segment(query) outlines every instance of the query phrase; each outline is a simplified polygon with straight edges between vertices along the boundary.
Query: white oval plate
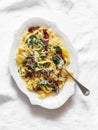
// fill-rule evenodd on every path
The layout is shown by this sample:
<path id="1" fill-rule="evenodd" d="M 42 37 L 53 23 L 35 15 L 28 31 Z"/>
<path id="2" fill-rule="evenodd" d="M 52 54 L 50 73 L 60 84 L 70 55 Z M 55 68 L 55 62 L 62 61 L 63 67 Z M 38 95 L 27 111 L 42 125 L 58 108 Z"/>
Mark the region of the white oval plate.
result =
<path id="1" fill-rule="evenodd" d="M 68 67 L 68 70 L 73 70 L 74 72 L 74 77 L 78 76 L 77 75 L 78 68 L 77 57 L 76 51 L 75 51 L 70 42 L 65 35 L 65 34 L 60 31 L 56 24 L 56 23 L 48 21 L 44 19 L 40 18 L 32 18 L 28 20 L 17 30 L 17 31 L 15 35 L 13 44 L 12 45 L 9 61 L 9 68 L 10 72 L 14 79 L 16 83 L 18 88 L 25 94 L 26 94 L 30 101 L 32 105 L 38 105 L 48 109 L 54 109 L 58 108 L 64 104 L 68 99 L 70 97 L 75 93 L 75 83 L 70 81 L 67 81 L 65 84 L 65 85 L 59 93 L 59 94 L 54 96 L 50 96 L 44 99 L 39 99 L 36 94 L 27 90 L 25 84 L 24 80 L 19 76 L 17 69 L 16 60 L 15 62 L 16 52 L 18 48 L 20 39 L 21 39 L 22 35 L 30 26 L 34 26 L 38 25 L 41 26 L 45 26 L 53 29 L 53 30 L 61 39 L 64 47 L 68 49 L 70 54 L 71 63 Z"/>

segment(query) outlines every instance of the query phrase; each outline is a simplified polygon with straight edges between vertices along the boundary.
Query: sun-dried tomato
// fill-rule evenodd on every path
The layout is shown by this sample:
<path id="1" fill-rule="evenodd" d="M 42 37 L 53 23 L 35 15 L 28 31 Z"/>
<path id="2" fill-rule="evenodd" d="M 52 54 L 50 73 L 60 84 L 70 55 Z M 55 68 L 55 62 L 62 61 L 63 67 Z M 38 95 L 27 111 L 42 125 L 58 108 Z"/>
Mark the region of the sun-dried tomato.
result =
<path id="1" fill-rule="evenodd" d="M 32 89 L 35 91 L 40 91 L 41 89 L 41 87 L 40 86 L 36 86 L 38 87 Z"/>
<path id="2" fill-rule="evenodd" d="M 27 72 L 25 76 L 25 78 L 31 78 L 32 77 L 32 73 L 31 72 Z"/>
<path id="3" fill-rule="evenodd" d="M 26 66 L 29 66 L 33 64 L 34 63 L 34 59 L 28 59 L 27 64 L 26 62 Z"/>
<path id="4" fill-rule="evenodd" d="M 28 31 L 31 32 L 32 32 L 40 28 L 40 26 L 32 26 L 30 27 L 29 27 Z"/>
<path id="5" fill-rule="evenodd" d="M 43 33 L 44 37 L 43 36 L 44 40 L 44 43 L 47 45 L 49 41 L 49 35 L 47 31 L 47 29 L 43 29 Z"/>

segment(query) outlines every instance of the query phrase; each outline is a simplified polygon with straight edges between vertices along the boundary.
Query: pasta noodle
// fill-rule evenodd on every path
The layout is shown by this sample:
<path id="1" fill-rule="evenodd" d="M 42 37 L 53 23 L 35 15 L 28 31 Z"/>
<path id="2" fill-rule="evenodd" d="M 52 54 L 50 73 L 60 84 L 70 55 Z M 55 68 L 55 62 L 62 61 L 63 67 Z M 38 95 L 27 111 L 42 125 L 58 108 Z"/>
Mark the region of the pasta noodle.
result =
<path id="1" fill-rule="evenodd" d="M 22 36 L 22 38 L 20 42 L 19 47 L 16 54 L 16 61 L 18 69 L 18 71 L 20 75 L 24 80 L 26 84 L 26 86 L 29 91 L 37 93 L 39 98 L 44 98 L 48 96 L 59 92 L 64 85 L 68 78 L 68 75 L 64 69 L 59 65 L 60 63 L 59 59 L 57 58 L 57 54 L 64 60 L 65 66 L 68 66 L 70 63 L 70 58 L 68 50 L 63 47 L 60 38 L 54 33 L 52 29 L 44 27 L 38 26 L 31 26 Z"/>

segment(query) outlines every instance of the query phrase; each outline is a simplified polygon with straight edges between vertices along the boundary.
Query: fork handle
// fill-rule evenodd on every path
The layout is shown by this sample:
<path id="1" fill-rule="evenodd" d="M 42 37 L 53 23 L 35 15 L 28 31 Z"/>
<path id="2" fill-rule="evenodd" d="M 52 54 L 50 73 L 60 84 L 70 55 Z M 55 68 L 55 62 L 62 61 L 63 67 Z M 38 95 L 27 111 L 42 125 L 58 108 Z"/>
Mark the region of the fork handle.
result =
<path id="1" fill-rule="evenodd" d="M 85 87 L 77 80 L 73 77 L 67 69 L 63 66 L 63 68 L 68 74 L 75 82 L 78 86 L 84 95 L 87 96 L 90 94 L 90 91 Z"/>

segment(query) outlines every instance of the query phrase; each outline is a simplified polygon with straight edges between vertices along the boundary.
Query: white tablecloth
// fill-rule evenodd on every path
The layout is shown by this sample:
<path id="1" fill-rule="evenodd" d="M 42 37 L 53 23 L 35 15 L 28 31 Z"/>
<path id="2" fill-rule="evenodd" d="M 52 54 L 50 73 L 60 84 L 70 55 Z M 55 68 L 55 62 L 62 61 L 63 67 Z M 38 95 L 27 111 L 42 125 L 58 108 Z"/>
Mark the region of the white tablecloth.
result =
<path id="1" fill-rule="evenodd" d="M 42 129 L 61 130 L 98 130 L 98 1 L 96 0 L 38 0 L 40 1 L 34 0 L 19 0 L 15 1 L 13 0 L 0 0 L 0 130 L 38 130 Z M 34 16 L 38 17 L 42 17 L 50 20 L 55 21 L 60 28 L 68 37 L 72 43 L 74 47 L 78 53 L 79 65 L 79 80 L 86 86 L 90 89 L 91 93 L 88 97 L 83 96 L 77 87 L 76 93 L 73 97 L 68 100 L 61 108 L 54 110 L 49 110 L 36 106 L 32 106 L 29 101 L 27 97 L 18 89 L 13 79 L 12 79 L 8 69 L 8 64 L 10 49 L 13 42 L 13 37 L 15 32 L 22 23 L 29 18 Z"/>

